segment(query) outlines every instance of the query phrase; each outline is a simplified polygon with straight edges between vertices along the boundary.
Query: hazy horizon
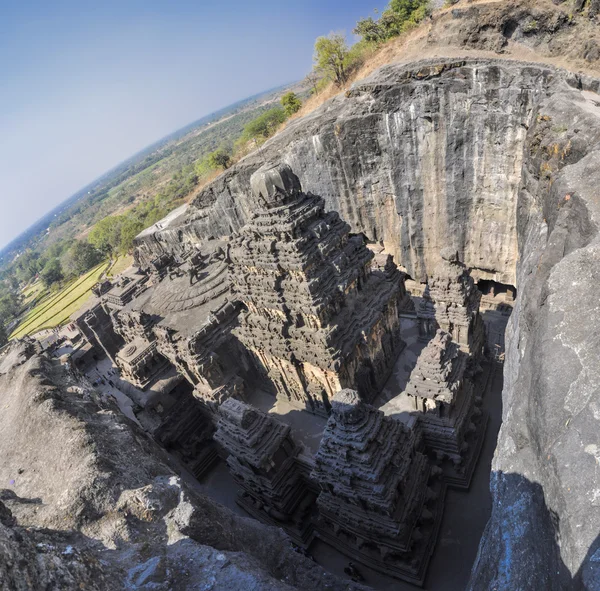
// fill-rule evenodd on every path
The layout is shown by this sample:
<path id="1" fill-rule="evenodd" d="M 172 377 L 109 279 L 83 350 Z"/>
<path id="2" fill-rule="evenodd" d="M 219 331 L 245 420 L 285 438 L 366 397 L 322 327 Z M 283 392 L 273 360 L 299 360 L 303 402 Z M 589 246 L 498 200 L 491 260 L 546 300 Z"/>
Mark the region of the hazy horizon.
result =
<path id="1" fill-rule="evenodd" d="M 4 180 L 3 209 L 0 224 L 0 248 L 4 247 L 48 212 L 106 172 L 162 138 L 199 119 L 239 100 L 303 77 L 311 68 L 314 39 L 333 30 L 345 30 L 349 35 L 358 18 L 370 15 L 375 6 L 366 0 L 309 0 L 301 5 L 290 5 L 269 0 L 261 2 L 230 1 L 226 12 L 212 3 L 181 1 L 167 5 L 154 1 L 131 0 L 126 5 L 112 1 L 87 7 L 71 0 L 62 0 L 50 5 L 40 2 L 24 2 L 0 7 L 0 66 L 5 90 L 0 97 L 0 118 L 3 140 L 0 150 L 0 177 Z"/>

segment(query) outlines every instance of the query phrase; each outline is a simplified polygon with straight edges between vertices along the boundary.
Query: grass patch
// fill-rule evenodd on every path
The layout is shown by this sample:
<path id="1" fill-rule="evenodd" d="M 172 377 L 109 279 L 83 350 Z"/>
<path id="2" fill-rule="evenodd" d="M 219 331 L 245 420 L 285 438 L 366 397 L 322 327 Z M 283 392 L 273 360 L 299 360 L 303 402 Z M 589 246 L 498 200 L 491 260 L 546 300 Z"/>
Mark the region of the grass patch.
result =
<path id="1" fill-rule="evenodd" d="M 37 282 L 23 290 L 22 294 L 24 299 L 23 300 L 23 307 L 26 308 L 27 307 L 37 300 L 38 301 L 42 299 L 47 295 L 47 290 L 43 283 L 39 279 Z"/>
<path id="2" fill-rule="evenodd" d="M 31 310 L 10 336 L 10 339 L 19 338 L 42 330 L 59 326 L 67 322 L 71 315 L 83 305 L 91 295 L 91 289 L 108 267 L 108 263 L 104 262 L 83 276 L 67 285 L 57 293 L 48 298 L 44 298 L 35 308 Z"/>
<path id="3" fill-rule="evenodd" d="M 108 277 L 112 278 L 120 274 L 127 269 L 133 264 L 133 257 L 130 255 L 123 255 L 118 257 L 118 258 L 112 266 L 107 272 Z"/>

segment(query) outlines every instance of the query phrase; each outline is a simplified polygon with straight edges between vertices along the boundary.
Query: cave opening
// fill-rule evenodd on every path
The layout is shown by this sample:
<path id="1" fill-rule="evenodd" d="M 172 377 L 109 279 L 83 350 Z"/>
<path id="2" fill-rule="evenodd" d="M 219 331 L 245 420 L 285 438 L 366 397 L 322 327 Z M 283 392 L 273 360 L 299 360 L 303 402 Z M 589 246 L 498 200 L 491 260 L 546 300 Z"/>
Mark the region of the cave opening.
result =
<path id="1" fill-rule="evenodd" d="M 485 279 L 480 279 L 477 283 L 477 287 L 482 295 L 480 306 L 481 311 L 484 312 L 487 310 L 496 310 L 509 315 L 512 310 L 517 294 L 517 290 L 515 286 L 498 282 L 493 280 Z"/>

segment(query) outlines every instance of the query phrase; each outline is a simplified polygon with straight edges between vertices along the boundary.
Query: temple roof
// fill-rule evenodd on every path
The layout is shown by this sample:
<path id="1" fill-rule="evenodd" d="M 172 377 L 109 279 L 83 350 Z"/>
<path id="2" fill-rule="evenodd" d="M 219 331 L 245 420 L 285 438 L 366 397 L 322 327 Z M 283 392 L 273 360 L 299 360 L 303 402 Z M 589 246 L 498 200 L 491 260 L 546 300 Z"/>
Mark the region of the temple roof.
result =
<path id="1" fill-rule="evenodd" d="M 141 311 L 153 317 L 156 324 L 169 328 L 186 336 L 191 336 L 213 318 L 211 313 L 219 309 L 233 299 L 230 290 L 230 282 L 225 261 L 217 258 L 208 261 L 205 267 L 199 270 L 197 276 L 190 275 L 191 265 L 188 261 L 177 268 L 175 272 L 150 287 L 126 306 L 122 311 L 127 312 Z"/>
<path id="2" fill-rule="evenodd" d="M 213 438 L 238 460 L 244 461 L 257 469 L 267 468 L 271 459 L 281 445 L 283 440 L 289 435 L 291 428 L 263 412 L 234 398 L 230 398 L 221 405 L 219 409 L 220 418 L 217 432 Z"/>
<path id="3" fill-rule="evenodd" d="M 460 350 L 459 345 L 453 342 L 451 336 L 442 330 L 438 330 L 434 337 L 420 354 L 406 389 L 406 394 L 423 398 L 428 398 L 450 403 L 454 400 L 455 395 L 460 390 L 469 355 Z"/>
<path id="4" fill-rule="evenodd" d="M 481 295 L 465 265 L 460 261 L 456 252 L 450 249 L 443 249 L 441 253 L 442 259 L 428 281 L 429 295 L 436 305 L 436 314 L 443 313 L 442 307 L 464 307 L 466 315 L 478 309 Z"/>
<path id="5" fill-rule="evenodd" d="M 332 413 L 327 424 L 321 444 L 315 458 L 315 467 L 312 477 L 321 484 L 331 486 L 334 495 L 350 500 L 358 498 L 369 505 L 383 511 L 392 511 L 399 493 L 399 486 L 406 478 L 410 468 L 414 446 L 414 434 L 401 423 L 384 416 L 382 412 L 363 402 L 356 391 L 342 390 L 335 395 L 332 401 Z"/>

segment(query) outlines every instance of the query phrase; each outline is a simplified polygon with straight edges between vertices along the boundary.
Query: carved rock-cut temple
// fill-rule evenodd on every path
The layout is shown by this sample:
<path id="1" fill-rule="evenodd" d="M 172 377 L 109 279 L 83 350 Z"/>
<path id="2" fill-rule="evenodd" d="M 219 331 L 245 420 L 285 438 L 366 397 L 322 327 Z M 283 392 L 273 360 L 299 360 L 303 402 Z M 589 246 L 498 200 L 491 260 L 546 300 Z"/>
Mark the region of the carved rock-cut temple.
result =
<path id="1" fill-rule="evenodd" d="M 238 502 L 248 513 L 265 522 L 284 528 L 297 544 L 306 547 L 313 539 L 313 526 L 310 514 L 316 497 L 308 488 L 296 461 L 300 448 L 291 437 L 291 428 L 259 410 L 235 399 L 229 399 L 221 405 L 218 426 L 215 439 L 228 455 L 227 464 L 233 477 L 243 490 L 238 497 Z"/>
<path id="2" fill-rule="evenodd" d="M 239 302 L 232 296 L 224 245 L 215 241 L 205 247 L 205 255 L 194 249 L 178 260 L 166 255 L 154 260 L 146 273 L 150 279 L 143 289 L 113 313 L 114 328 L 126 343 L 116 358 L 123 378 L 146 391 L 146 404 L 159 411 L 154 437 L 176 455 L 196 477 L 201 477 L 217 458 L 216 448 L 213 443 L 214 415 L 220 403 L 231 396 L 243 397 L 243 380 L 237 373 L 243 369 L 244 356 L 231 333 L 239 312 Z"/>
<path id="3" fill-rule="evenodd" d="M 400 337 L 398 307 L 406 294 L 402 278 L 391 260 L 384 271 L 371 269 L 373 254 L 365 245 L 363 237 L 350 235 L 350 227 L 334 212 L 325 212 L 323 199 L 302 192 L 299 181 L 288 166 L 281 165 L 274 167 L 264 167 L 252 175 L 252 192 L 258 208 L 252 219 L 233 240 L 231 249 L 232 277 L 237 294 L 248 309 L 240 318 L 239 339 L 252 354 L 258 366 L 273 384 L 278 396 L 302 409 L 327 415 L 331 398 L 342 387 L 356 388 L 365 400 L 371 401 L 385 382 L 403 344 Z"/>
<path id="4" fill-rule="evenodd" d="M 230 329 L 236 324 L 240 306 L 232 295 L 225 255 L 221 244 L 214 243 L 212 253 L 203 255 L 198 252 L 190 253 L 185 261 L 177 263 L 171 260 L 156 261 L 151 286 L 120 311 L 117 318 L 117 329 L 128 342 L 143 337 L 156 343 L 157 351 L 184 376 L 195 389 L 196 396 L 208 405 L 229 397 L 224 393 L 241 395 L 243 383 L 237 373 L 238 367 L 234 366 L 233 360 L 240 361 L 240 350 L 236 348 Z"/>
<path id="5" fill-rule="evenodd" d="M 304 192 L 297 177 L 287 165 L 264 166 L 251 176 L 254 215 L 230 240 L 185 241 L 154 253 L 148 240 L 135 260 L 144 261 L 144 272 L 130 272 L 114 284 L 98 285 L 99 306 L 114 326 L 113 333 L 105 326 L 97 338 L 103 347 L 115 349 L 115 343 L 122 343 L 115 358 L 123 380 L 137 387 L 138 417 L 159 443 L 176 456 L 200 480 L 220 457 L 225 458 L 231 476 L 240 488 L 236 503 L 257 520 L 283 528 L 297 545 L 308 549 L 316 537 L 351 558 L 384 574 L 422 586 L 440 526 L 447 484 L 468 489 L 481 447 L 487 416 L 479 410 L 479 393 L 471 378 L 483 355 L 486 336 L 479 310 L 480 295 L 469 273 L 454 252 L 444 251 L 416 309 L 421 339 L 430 341 L 419 357 L 406 347 L 401 335 L 401 316 L 413 322 L 415 307 L 405 287 L 405 278 L 381 243 L 366 245 L 363 235 L 354 235 L 335 211 L 326 212 L 323 198 Z M 404 365 L 410 359 L 410 379 L 379 410 L 373 407 L 397 364 Z M 284 415 L 295 414 L 299 424 L 308 419 L 316 429 L 294 428 L 251 405 L 250 401 Z M 319 426 L 321 420 L 302 411 L 329 417 L 324 433 Z"/>
<path id="6" fill-rule="evenodd" d="M 432 467 L 424 451 L 420 431 L 388 417 L 363 401 L 355 391 L 343 390 L 335 395 L 332 402 L 332 412 L 317 454 L 312 478 L 320 485 L 321 491 L 317 500 L 320 514 L 319 527 L 320 535 L 345 553 L 381 572 L 418 584 L 423 583 L 428 562 L 434 547 L 443 509 L 445 486 L 439 477 L 439 468 Z"/>
<path id="7" fill-rule="evenodd" d="M 444 464 L 446 481 L 458 486 L 468 487 L 479 453 L 485 431 L 488 416 L 479 409 L 481 399 L 474 391 L 474 386 L 470 379 L 465 376 L 469 355 L 460 349 L 448 333 L 438 330 L 435 336 L 421 353 L 406 389 L 406 394 L 414 399 L 415 411 L 421 411 L 416 415 L 423 430 L 426 446 L 440 461 L 449 459 L 449 465 Z"/>

